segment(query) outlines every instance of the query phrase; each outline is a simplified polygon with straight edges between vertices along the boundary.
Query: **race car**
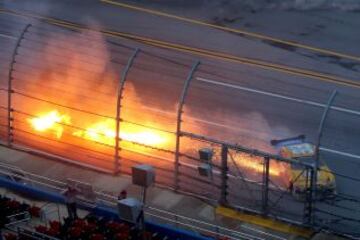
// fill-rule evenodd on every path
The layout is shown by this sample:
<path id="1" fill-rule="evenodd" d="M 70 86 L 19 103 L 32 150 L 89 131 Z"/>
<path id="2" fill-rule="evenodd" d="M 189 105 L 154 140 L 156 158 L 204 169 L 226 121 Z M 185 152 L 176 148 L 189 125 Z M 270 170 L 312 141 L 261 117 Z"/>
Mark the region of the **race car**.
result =
<path id="1" fill-rule="evenodd" d="M 297 161 L 301 162 L 314 164 L 315 150 L 315 145 L 305 141 L 305 135 L 300 135 L 295 137 L 277 140 L 272 140 L 271 145 L 275 147 L 278 151 L 280 156 L 297 160 Z M 309 175 L 301 164 L 290 164 L 290 174 L 289 184 L 288 188 L 295 198 L 301 200 L 305 200 L 306 193 L 309 189 L 311 185 L 310 182 L 311 180 Z M 336 180 L 334 175 L 324 161 L 320 160 L 319 165 L 319 169 L 321 169 L 317 171 L 318 180 L 317 178 L 317 199 L 325 199 L 333 197 L 336 193 Z"/>

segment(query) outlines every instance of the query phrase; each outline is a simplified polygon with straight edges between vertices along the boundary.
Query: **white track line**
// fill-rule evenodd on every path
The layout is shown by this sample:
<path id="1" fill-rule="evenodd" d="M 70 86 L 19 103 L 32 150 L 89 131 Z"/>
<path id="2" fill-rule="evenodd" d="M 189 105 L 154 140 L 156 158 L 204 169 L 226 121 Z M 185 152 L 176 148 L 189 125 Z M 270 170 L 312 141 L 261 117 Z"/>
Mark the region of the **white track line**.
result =
<path id="1" fill-rule="evenodd" d="M 360 159 L 360 155 L 357 155 L 345 152 L 335 150 L 326 148 L 324 147 L 320 147 L 320 151 L 321 150 L 325 152 L 328 152 L 344 156 L 353 158 Z"/>
<path id="2" fill-rule="evenodd" d="M 243 91 L 259 94 L 276 98 L 295 102 L 323 108 L 326 108 L 327 105 L 325 104 L 307 100 L 287 96 L 275 93 L 264 91 L 254 89 L 240 86 L 238 85 L 207 79 L 199 77 L 196 77 L 197 81 L 209 83 L 214 85 L 218 85 Z M 343 112 L 360 116 L 360 111 L 353 110 L 345 108 L 333 106 L 330 107 L 330 108 L 337 111 Z"/>
<path id="3" fill-rule="evenodd" d="M 6 38 L 14 40 L 18 39 L 15 37 L 3 34 L 0 34 L 0 37 Z"/>

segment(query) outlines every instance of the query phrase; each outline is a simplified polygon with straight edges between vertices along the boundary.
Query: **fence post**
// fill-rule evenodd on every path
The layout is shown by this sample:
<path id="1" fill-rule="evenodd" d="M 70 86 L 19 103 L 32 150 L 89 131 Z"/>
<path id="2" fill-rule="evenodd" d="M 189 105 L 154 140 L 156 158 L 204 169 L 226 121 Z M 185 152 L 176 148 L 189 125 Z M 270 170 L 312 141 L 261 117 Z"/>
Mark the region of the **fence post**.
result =
<path id="1" fill-rule="evenodd" d="M 176 138 L 175 159 L 175 169 L 174 184 L 174 188 L 176 192 L 179 188 L 179 158 L 180 152 L 179 154 L 180 146 L 181 125 L 182 119 L 183 107 L 188 90 L 191 81 L 196 70 L 200 63 L 200 61 L 196 61 L 193 65 L 184 84 L 181 96 L 179 102 L 177 112 L 177 119 Z"/>
<path id="2" fill-rule="evenodd" d="M 14 92 L 12 88 L 12 82 L 13 78 L 12 73 L 13 73 L 16 55 L 18 54 L 18 50 L 20 46 L 21 42 L 24 38 L 25 33 L 26 33 L 31 26 L 31 24 L 28 24 L 21 33 L 21 34 L 17 40 L 16 45 L 14 49 L 12 54 L 12 58 L 10 63 L 8 75 L 8 100 L 7 109 L 8 107 L 7 118 L 8 122 L 7 123 L 7 144 L 10 148 L 12 146 L 13 138 L 13 131 L 12 133 L 13 128 L 12 123 L 13 119 L 12 98 L 12 93 Z"/>
<path id="3" fill-rule="evenodd" d="M 122 72 L 119 82 L 117 94 L 116 115 L 116 120 L 115 147 L 114 152 L 115 150 L 114 157 L 114 173 L 117 174 L 120 172 L 120 156 L 119 151 L 120 131 L 120 125 L 121 117 L 120 119 L 121 107 L 121 101 L 123 96 L 123 92 L 128 73 L 133 63 L 135 58 L 139 51 L 138 47 L 128 60 L 127 64 Z"/>
<path id="4" fill-rule="evenodd" d="M 228 148 L 227 146 L 223 144 L 222 146 L 221 153 L 221 195 L 219 201 L 220 204 L 223 205 L 227 205 L 227 199 L 228 191 L 227 193 L 228 183 Z"/>
<path id="5" fill-rule="evenodd" d="M 269 185 L 269 176 L 270 162 L 270 158 L 267 156 L 265 156 L 263 162 L 264 160 L 263 171 L 263 181 L 262 200 L 262 211 L 263 215 L 267 215 L 268 213 L 268 203 Z"/>
<path id="6" fill-rule="evenodd" d="M 315 183 L 314 179 L 316 174 L 314 173 L 316 172 L 315 168 L 309 168 L 311 169 L 307 169 L 307 171 L 310 171 L 310 180 L 309 178 L 310 185 L 307 191 L 306 192 L 306 199 L 305 205 L 306 203 L 304 215 L 305 219 L 305 223 L 309 224 L 310 225 L 314 225 L 315 221 L 314 206 L 315 208 L 313 191 L 314 189 L 313 184 Z"/>
<path id="7" fill-rule="evenodd" d="M 319 126 L 317 140 L 315 148 L 315 157 L 314 168 L 313 179 L 312 177 L 313 182 L 311 183 L 312 191 L 312 195 L 311 200 L 313 201 L 312 206 L 312 208 L 315 208 L 316 203 L 317 189 L 318 176 L 319 162 L 319 151 L 321 139 L 325 122 L 326 119 L 330 108 L 337 94 L 337 90 L 334 90 L 331 95 L 329 99 L 326 107 L 323 113 L 321 121 Z M 316 212 L 312 211 L 312 218 L 311 223 L 315 224 L 315 213 Z"/>

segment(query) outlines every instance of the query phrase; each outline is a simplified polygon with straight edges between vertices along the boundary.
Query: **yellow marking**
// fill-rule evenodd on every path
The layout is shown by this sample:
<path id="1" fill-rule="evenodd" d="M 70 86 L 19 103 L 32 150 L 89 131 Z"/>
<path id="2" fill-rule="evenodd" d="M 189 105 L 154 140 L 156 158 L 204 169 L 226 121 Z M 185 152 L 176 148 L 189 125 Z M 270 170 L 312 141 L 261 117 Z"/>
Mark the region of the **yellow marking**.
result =
<path id="1" fill-rule="evenodd" d="M 335 56 L 352 60 L 356 61 L 360 61 L 360 57 L 347 54 L 341 53 L 326 49 L 319 48 L 299 43 L 284 40 L 276 38 L 261 34 L 246 31 L 227 27 L 217 25 L 204 22 L 199 20 L 187 18 L 159 11 L 132 5 L 110 0 L 100 0 L 101 2 L 133 10 L 143 12 L 154 15 L 159 16 L 165 17 L 178 20 L 195 24 L 209 27 L 234 33 L 238 33 L 255 38 L 271 41 L 287 45 L 305 49 L 320 53 L 325 54 L 332 56 Z"/>
<path id="2" fill-rule="evenodd" d="M 297 68 L 284 65 L 266 62 L 243 57 L 240 57 L 224 53 L 198 48 L 188 46 L 149 38 L 136 35 L 108 30 L 101 30 L 100 32 L 109 36 L 123 38 L 138 41 L 142 43 L 167 49 L 175 50 L 181 52 L 190 53 L 195 55 L 202 56 L 247 65 L 253 66 L 264 69 L 269 70 L 315 79 L 350 87 L 360 88 L 360 83 L 352 80 L 343 78 L 335 75 L 326 74 L 304 69 Z M 0 12 L 1 12 L 18 16 L 35 18 L 46 22 L 50 24 L 60 26 L 71 29 L 80 30 L 89 30 L 98 32 L 98 30 L 70 22 L 42 16 L 31 14 L 20 13 L 0 8 Z"/>
<path id="3" fill-rule="evenodd" d="M 243 213 L 240 212 L 229 208 L 221 207 L 217 207 L 216 212 L 217 214 L 225 216 L 234 219 L 244 222 L 264 227 L 273 230 L 286 233 L 304 237 L 306 238 L 310 238 L 314 233 L 311 229 L 304 228 L 284 223 L 284 222 L 274 220 L 274 219 L 267 218 L 256 215 L 254 215 Z"/>

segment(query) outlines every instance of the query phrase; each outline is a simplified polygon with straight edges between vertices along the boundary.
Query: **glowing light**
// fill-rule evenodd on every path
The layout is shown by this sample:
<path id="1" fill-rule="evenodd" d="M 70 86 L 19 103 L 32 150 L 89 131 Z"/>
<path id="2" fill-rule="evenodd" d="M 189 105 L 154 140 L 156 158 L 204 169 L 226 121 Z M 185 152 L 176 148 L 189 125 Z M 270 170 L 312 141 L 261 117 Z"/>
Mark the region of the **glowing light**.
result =
<path id="1" fill-rule="evenodd" d="M 45 113 L 39 114 L 39 117 L 36 117 L 28 119 L 28 121 L 31 125 L 33 129 L 39 132 L 42 132 L 53 131 L 58 139 L 62 137 L 63 131 L 63 126 L 59 125 L 61 124 L 59 123 L 70 124 L 70 118 L 68 115 L 64 115 L 60 114 L 57 110 L 55 110 Z"/>
<path id="2" fill-rule="evenodd" d="M 234 160 L 240 166 L 247 169 L 252 170 L 257 173 L 262 173 L 264 170 L 263 159 L 258 157 L 242 154 L 239 154 L 239 153 L 232 156 Z M 280 164 L 272 163 L 269 169 L 269 174 L 273 176 L 281 176 L 287 172 L 287 170 L 284 166 Z"/>
<path id="3" fill-rule="evenodd" d="M 148 131 L 144 131 L 146 132 L 132 132 L 134 133 L 121 132 L 120 137 L 120 138 L 128 141 L 137 143 L 145 145 L 156 146 L 162 145 L 166 140 L 158 134 L 154 133 L 156 132 Z"/>
<path id="4" fill-rule="evenodd" d="M 168 140 L 166 136 L 155 130 L 150 129 L 143 127 L 122 123 L 121 126 L 120 139 L 131 142 L 135 143 L 149 146 L 154 147 L 158 147 L 162 146 L 168 142 Z M 106 120 L 94 124 L 84 130 L 75 131 L 73 135 L 92 141 L 114 146 L 115 144 L 116 131 L 115 130 L 115 121 L 111 120 Z"/>

